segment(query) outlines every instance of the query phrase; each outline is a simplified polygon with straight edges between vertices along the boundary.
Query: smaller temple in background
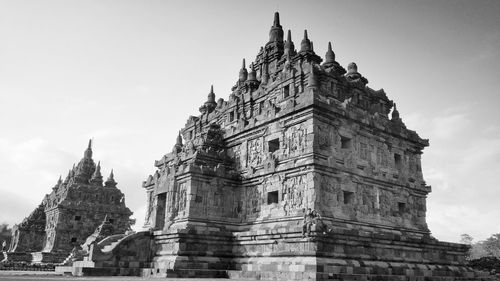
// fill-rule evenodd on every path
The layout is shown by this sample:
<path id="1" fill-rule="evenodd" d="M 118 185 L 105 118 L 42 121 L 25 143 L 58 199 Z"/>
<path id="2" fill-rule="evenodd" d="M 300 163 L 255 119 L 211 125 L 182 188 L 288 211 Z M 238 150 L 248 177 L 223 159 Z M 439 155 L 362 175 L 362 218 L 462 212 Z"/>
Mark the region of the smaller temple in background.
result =
<path id="1" fill-rule="evenodd" d="M 114 178 L 113 169 L 105 181 L 102 176 L 100 162 L 96 164 L 92 157 L 92 141 L 90 140 L 82 158 L 78 164 L 73 166 L 64 180 L 60 177 L 50 193 L 46 195 L 39 206 L 26 218 L 19 224 L 13 227 L 11 243 L 8 250 L 8 259 L 12 261 L 43 262 L 50 262 L 57 263 L 66 258 L 73 248 L 78 247 L 105 221 L 111 225 L 114 233 L 123 233 L 130 229 L 133 222 L 130 218 L 132 212 L 126 207 L 124 194 L 117 187 L 117 183 Z"/>

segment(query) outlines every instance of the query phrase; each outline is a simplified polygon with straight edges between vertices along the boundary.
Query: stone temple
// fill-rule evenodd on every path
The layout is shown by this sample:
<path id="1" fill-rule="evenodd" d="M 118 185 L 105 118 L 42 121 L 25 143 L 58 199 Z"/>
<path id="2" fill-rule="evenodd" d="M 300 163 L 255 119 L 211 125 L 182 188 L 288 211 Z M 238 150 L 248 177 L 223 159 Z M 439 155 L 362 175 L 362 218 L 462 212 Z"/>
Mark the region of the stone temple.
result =
<path id="1" fill-rule="evenodd" d="M 466 245 L 441 242 L 432 237 L 426 222 L 426 198 L 432 188 L 424 182 L 421 166 L 421 155 L 428 141 L 406 127 L 394 103 L 383 90 L 372 90 L 354 62 L 349 64 L 346 71 L 336 60 L 330 43 L 323 60 L 315 51 L 306 31 L 296 49 L 289 30 L 286 39 L 277 12 L 269 34 L 269 41 L 261 48 L 253 62 L 246 66 L 244 60 L 237 80 L 227 100 L 217 99 L 212 87 L 197 116 L 190 116 L 178 136 L 174 149 L 155 162 L 156 171 L 143 184 L 148 202 L 145 227 L 151 230 L 128 235 L 113 245 L 98 247 L 92 254 L 93 268 L 83 268 L 83 274 L 136 274 L 161 277 L 216 277 L 291 280 L 473 280 L 477 274 L 465 265 Z M 311 225 L 308 208 L 320 214 Z"/>
<path id="2" fill-rule="evenodd" d="M 96 229 L 105 220 L 112 224 L 115 232 L 122 233 L 130 229 L 132 212 L 126 207 L 123 193 L 118 189 L 112 170 L 107 180 L 103 181 L 100 163 L 96 165 L 92 157 L 91 140 L 85 152 L 84 156 L 77 165 L 72 168 L 63 182 L 61 177 L 53 188 L 51 193 L 46 195 L 41 204 L 21 223 L 14 226 L 12 240 L 7 254 L 10 261 L 47 262 L 60 262 L 66 258 L 73 248 L 83 243 Z"/>

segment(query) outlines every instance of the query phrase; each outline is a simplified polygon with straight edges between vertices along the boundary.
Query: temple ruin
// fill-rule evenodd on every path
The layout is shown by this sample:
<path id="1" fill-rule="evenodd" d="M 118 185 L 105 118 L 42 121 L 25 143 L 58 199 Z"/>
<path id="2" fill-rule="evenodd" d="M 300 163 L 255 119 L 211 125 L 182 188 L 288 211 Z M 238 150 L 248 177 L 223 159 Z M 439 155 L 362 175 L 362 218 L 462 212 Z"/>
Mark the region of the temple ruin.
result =
<path id="1" fill-rule="evenodd" d="M 123 233 L 130 229 L 131 223 L 130 217 L 133 213 L 125 206 L 124 195 L 118 188 L 112 170 L 107 180 L 103 181 L 100 163 L 96 165 L 92 157 L 91 140 L 84 152 L 84 156 L 77 165 L 73 165 L 64 181 L 60 177 L 50 194 L 46 195 L 41 204 L 21 223 L 14 226 L 12 239 L 7 253 L 9 261 L 19 261 L 53 263 L 60 262 L 66 258 L 73 248 L 77 247 L 87 239 L 105 219 L 111 224 L 116 233 Z"/>

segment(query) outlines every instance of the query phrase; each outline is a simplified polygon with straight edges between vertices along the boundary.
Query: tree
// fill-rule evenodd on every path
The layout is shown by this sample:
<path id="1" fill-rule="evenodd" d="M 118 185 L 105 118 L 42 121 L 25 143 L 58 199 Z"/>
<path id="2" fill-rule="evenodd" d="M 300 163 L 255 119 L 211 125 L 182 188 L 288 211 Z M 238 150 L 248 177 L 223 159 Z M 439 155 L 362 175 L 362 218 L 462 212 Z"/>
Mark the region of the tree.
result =
<path id="1" fill-rule="evenodd" d="M 470 245 L 472 245 L 473 237 L 471 235 L 467 234 L 461 234 L 460 237 L 460 243 Z"/>
<path id="2" fill-rule="evenodd" d="M 6 241 L 6 244 L 9 245 L 11 236 L 11 233 L 12 229 L 8 227 L 8 224 L 4 223 L 2 224 L 0 224 L 0 245 L 2 245 L 3 241 Z"/>
<path id="3" fill-rule="evenodd" d="M 492 236 L 488 238 L 483 242 L 483 246 L 488 256 L 499 257 L 500 257 L 500 233 L 496 233 L 498 234 L 493 234 Z"/>

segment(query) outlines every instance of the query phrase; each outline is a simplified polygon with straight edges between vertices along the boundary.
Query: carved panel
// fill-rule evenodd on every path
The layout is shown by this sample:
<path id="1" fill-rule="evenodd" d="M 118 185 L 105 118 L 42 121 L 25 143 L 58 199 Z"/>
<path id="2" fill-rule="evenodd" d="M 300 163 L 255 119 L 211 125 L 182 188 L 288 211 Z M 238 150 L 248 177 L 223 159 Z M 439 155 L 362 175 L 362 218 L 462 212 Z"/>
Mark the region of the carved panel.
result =
<path id="1" fill-rule="evenodd" d="M 248 160 L 247 162 L 249 167 L 255 167 L 261 165 L 263 161 L 263 142 L 262 138 L 258 138 L 253 140 L 248 141 L 247 146 L 247 154 Z"/>
<path id="2" fill-rule="evenodd" d="M 177 195 L 177 206 L 178 212 L 180 212 L 184 211 L 186 207 L 187 194 L 187 188 L 186 183 L 180 183 L 178 188 Z"/>
<path id="3" fill-rule="evenodd" d="M 285 203 L 285 212 L 289 212 L 291 210 L 305 208 L 307 204 L 306 194 L 307 184 L 308 183 L 306 174 L 303 175 L 295 176 L 286 179 L 283 183 L 282 192 Z"/>
<path id="4" fill-rule="evenodd" d="M 304 152 L 307 146 L 307 129 L 302 125 L 297 125 L 286 129 L 284 135 L 283 146 L 286 155 L 291 155 Z"/>
<path id="5" fill-rule="evenodd" d="M 318 125 L 317 128 L 317 144 L 319 148 L 320 149 L 324 150 L 328 150 L 336 146 L 337 142 L 338 134 L 335 128 L 330 127 L 325 125 Z"/>

